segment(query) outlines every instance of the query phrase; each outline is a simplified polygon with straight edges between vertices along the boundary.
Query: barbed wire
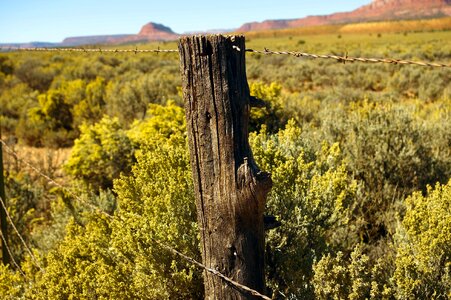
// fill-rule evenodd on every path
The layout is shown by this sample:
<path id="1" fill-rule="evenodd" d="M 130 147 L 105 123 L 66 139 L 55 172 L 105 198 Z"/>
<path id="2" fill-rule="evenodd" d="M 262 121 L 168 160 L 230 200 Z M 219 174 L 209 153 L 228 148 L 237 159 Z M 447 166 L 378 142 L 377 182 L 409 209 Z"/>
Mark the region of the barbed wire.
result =
<path id="1" fill-rule="evenodd" d="M 333 55 L 308 53 L 296 51 L 272 51 L 267 48 L 263 50 L 256 50 L 248 48 L 243 51 L 256 54 L 273 55 L 287 55 L 300 58 L 303 57 L 317 59 L 332 59 L 342 63 L 351 62 L 376 63 L 381 63 L 405 65 L 414 65 L 426 67 L 434 67 L 447 68 L 451 67 L 451 64 L 406 60 L 391 58 L 376 58 L 354 57 L 346 55 L 342 56 L 338 55 Z M 132 53 L 136 54 L 141 53 L 177 53 L 180 51 L 176 49 L 137 49 L 139 48 L 131 49 L 113 49 L 91 48 L 53 48 L 39 47 L 31 48 L 9 47 L 0 47 L 0 50 L 8 51 L 45 52 L 45 51 L 52 52 L 78 52 L 111 53 Z M 234 46 L 237 51 L 242 51 L 238 47 Z"/>
<path id="2" fill-rule="evenodd" d="M 8 47 L 0 47 L 0 49 L 9 52 L 15 51 L 36 52 L 70 52 L 103 53 L 136 53 L 134 54 L 141 53 L 178 53 L 180 50 L 172 49 L 137 49 L 139 48 L 131 49 L 113 49 L 91 48 L 56 48 L 38 47 L 32 48 Z"/>
<path id="3" fill-rule="evenodd" d="M 331 59 L 336 60 L 343 63 L 350 62 L 378 63 L 398 64 L 403 65 L 415 65 L 427 67 L 435 67 L 446 68 L 451 67 L 451 64 L 446 64 L 426 62 L 416 61 L 404 60 L 389 58 L 369 58 L 345 56 L 331 55 L 327 55 L 315 54 L 293 51 L 272 51 L 266 48 L 263 50 L 245 49 L 246 52 L 268 55 L 288 55 L 300 58 L 300 57 L 304 57 L 316 59 Z"/>
<path id="4" fill-rule="evenodd" d="M 247 292 L 254 296 L 256 296 L 266 300 L 273 300 L 270 298 L 262 294 L 257 291 L 239 283 L 233 280 L 214 269 L 210 268 L 190 257 L 180 252 L 175 249 L 160 242 L 152 238 L 153 241 L 165 249 L 181 257 L 187 261 L 195 265 L 220 278 L 226 282 Z"/>
<path id="5" fill-rule="evenodd" d="M 194 259 L 163 243 L 153 238 L 151 238 L 155 243 L 159 245 L 163 248 L 177 255 L 187 261 L 193 264 L 218 277 L 237 288 L 247 292 L 254 296 L 256 296 L 266 300 L 270 300 L 272 299 L 264 295 L 253 289 L 239 283 L 228 277 L 224 275 L 218 271 L 208 267 Z M 27 161 L 23 159 L 0 138 L 0 143 L 2 143 L 5 147 L 6 152 L 14 157 L 29 167 L 33 170 L 40 176 L 44 178 L 55 185 L 71 193 L 72 196 L 88 205 L 92 206 L 96 210 L 107 216 L 108 218 L 113 219 L 112 215 L 108 214 L 99 208 L 88 203 L 84 201 L 76 195 L 71 192 L 68 187 L 66 187 L 57 182 Z"/>
<path id="6" fill-rule="evenodd" d="M 75 199 L 81 203 L 86 205 L 104 215 L 111 217 L 111 215 L 106 212 L 102 210 L 98 207 L 88 202 L 77 195 L 68 187 L 67 187 L 53 179 L 47 175 L 42 171 L 29 162 L 22 158 L 10 147 L 9 147 L 7 143 L 1 139 L 0 138 L 0 143 L 2 143 L 5 148 L 5 151 L 9 154 L 15 157 L 16 159 L 24 164 L 34 171 L 35 173 L 44 178 L 49 182 L 58 187 L 66 191 Z"/>
<path id="7" fill-rule="evenodd" d="M 41 267 L 36 258 L 27 244 L 18 230 L 13 221 L 2 198 L 0 196 L 0 203 L 6 213 L 8 219 L 15 232 L 19 237 L 19 238 L 29 254 L 33 262 L 33 264 L 40 269 L 41 272 L 44 272 L 43 268 Z"/>
<path id="8" fill-rule="evenodd" d="M 8 253 L 10 258 L 14 265 L 19 271 L 23 277 L 27 279 L 27 277 L 23 272 L 19 265 L 18 264 L 15 260 L 13 254 L 12 256 L 12 252 L 7 244 L 7 243 L 6 239 L 1 231 L 0 230 L 0 235 L 3 242 L 3 245 L 6 249 Z"/>

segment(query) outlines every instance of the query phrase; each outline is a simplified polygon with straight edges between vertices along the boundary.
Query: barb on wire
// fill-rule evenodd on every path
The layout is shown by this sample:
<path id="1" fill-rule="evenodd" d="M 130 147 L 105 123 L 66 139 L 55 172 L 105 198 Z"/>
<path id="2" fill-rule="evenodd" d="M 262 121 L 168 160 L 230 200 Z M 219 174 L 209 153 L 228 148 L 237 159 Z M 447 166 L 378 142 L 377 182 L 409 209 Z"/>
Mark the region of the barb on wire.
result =
<path id="1" fill-rule="evenodd" d="M 251 295 L 259 297 L 266 300 L 272 300 L 269 297 L 262 294 L 257 291 L 239 283 L 235 281 L 224 275 L 218 271 L 208 267 L 192 258 L 176 250 L 171 247 L 164 244 L 152 238 L 152 240 L 163 248 L 167 250 L 200 268 L 201 268 L 214 275 L 217 276 L 226 282 L 234 286 L 251 294 Z"/>
<path id="2" fill-rule="evenodd" d="M 5 247 L 10 257 L 12 262 L 14 265 L 19 271 L 24 278 L 27 279 L 27 277 L 23 272 L 19 265 L 18 264 L 15 260 L 9 247 L 7 244 L 7 242 L 2 232 L 0 230 L 0 234 L 2 241 L 3 239 L 3 244 Z"/>
<path id="3" fill-rule="evenodd" d="M 437 67 L 446 68 L 451 67 L 451 64 L 445 64 L 428 62 L 405 60 L 390 58 L 374 58 L 352 57 L 348 56 L 347 54 L 343 56 L 335 55 L 330 55 L 307 53 L 295 51 L 272 51 L 267 48 L 263 50 L 245 49 L 246 52 L 270 55 L 290 55 L 296 57 L 305 57 L 317 59 L 333 59 L 343 63 L 350 62 L 381 63 L 408 65 L 414 65 L 428 67 Z M 156 49 L 138 49 L 137 47 L 134 49 L 113 49 L 91 48 L 53 48 L 39 47 L 31 48 L 9 47 L 0 47 L 0 51 L 5 51 L 9 52 L 14 51 L 37 52 L 82 52 L 89 53 L 87 52 L 110 53 L 132 53 L 136 54 L 141 53 L 176 53 L 180 50 L 172 49 L 160 49 L 159 47 Z M 241 51 L 237 46 L 233 46 L 234 50 Z"/>
<path id="4" fill-rule="evenodd" d="M 35 266 L 39 268 L 41 272 L 44 272 L 43 268 L 41 267 L 36 258 L 29 247 L 28 246 L 22 236 L 19 232 L 12 219 L 10 215 L 2 198 L 0 196 L 0 203 L 6 213 L 8 219 L 11 225 L 16 233 L 29 254 Z"/>
<path id="5" fill-rule="evenodd" d="M 426 62 L 394 59 L 392 58 L 372 58 L 352 57 L 345 55 L 346 56 L 330 55 L 325 55 L 308 53 L 292 51 L 272 51 L 266 48 L 263 50 L 245 49 L 246 52 L 262 54 L 269 55 L 288 55 L 296 57 L 305 57 L 317 59 L 333 59 L 343 63 L 348 62 L 355 62 L 378 63 L 398 64 L 403 65 L 415 65 L 429 67 L 436 67 L 447 68 L 451 67 L 451 64 L 445 64 Z"/>
<path id="6" fill-rule="evenodd" d="M 91 48 L 55 48 L 39 47 L 31 48 L 9 47 L 8 48 L 4 47 L 0 47 L 0 50 L 10 52 L 14 51 L 33 52 L 83 52 L 88 53 L 88 52 L 111 53 L 136 53 L 134 54 L 141 53 L 175 53 L 179 50 L 171 49 L 138 49 L 137 47 L 134 49 L 113 49 Z"/>
<path id="7" fill-rule="evenodd" d="M 6 142 L 1 139 L 0 138 L 0 142 L 4 145 L 6 152 L 13 156 L 18 160 L 23 163 L 30 168 L 36 173 L 40 176 L 44 178 L 51 183 L 60 188 L 68 192 L 73 198 L 86 205 L 98 212 L 109 217 L 111 217 L 111 215 L 106 212 L 102 210 L 98 207 L 88 202 L 77 195 L 73 192 L 67 187 L 58 182 L 47 175 L 42 171 L 27 161 L 22 158 L 20 158 L 18 154 L 10 147 L 8 146 Z"/>

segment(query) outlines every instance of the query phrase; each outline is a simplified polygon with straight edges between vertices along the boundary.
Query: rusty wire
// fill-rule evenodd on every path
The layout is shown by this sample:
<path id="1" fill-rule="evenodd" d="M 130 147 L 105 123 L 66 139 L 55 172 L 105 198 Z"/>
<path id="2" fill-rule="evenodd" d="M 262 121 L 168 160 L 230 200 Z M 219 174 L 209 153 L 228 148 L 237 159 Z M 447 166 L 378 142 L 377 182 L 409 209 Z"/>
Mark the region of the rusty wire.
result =
<path id="1" fill-rule="evenodd" d="M 267 48 L 263 50 L 244 49 L 245 52 L 258 54 L 271 55 L 288 55 L 300 58 L 303 57 L 317 59 L 332 59 L 343 63 L 350 62 L 381 63 L 405 65 L 414 65 L 426 67 L 434 67 L 447 68 L 451 67 L 451 64 L 447 64 L 428 62 L 405 60 L 390 58 L 370 58 L 334 55 L 308 53 L 296 51 L 272 51 Z M 180 50 L 172 49 L 137 49 L 139 48 L 131 49 L 113 49 L 91 48 L 55 48 L 39 47 L 31 48 L 9 47 L 0 47 L 0 50 L 7 51 L 44 52 L 71 52 L 102 53 L 132 53 L 136 54 L 141 53 L 176 53 Z M 234 46 L 234 50 L 241 51 L 238 47 Z"/>
<path id="2" fill-rule="evenodd" d="M 226 282 L 236 287 L 249 293 L 254 296 L 259 297 L 266 300 L 272 300 L 269 297 L 262 294 L 257 291 L 239 283 L 227 277 L 218 271 L 214 269 L 210 268 L 190 257 L 178 251 L 173 248 L 162 243 L 154 239 L 151 239 L 163 248 L 181 257 L 185 260 L 195 265 L 220 278 Z"/>
<path id="3" fill-rule="evenodd" d="M 34 265 L 39 268 L 41 272 L 44 272 L 43 268 L 41 267 L 36 258 L 32 252 L 30 248 L 26 243 L 24 239 L 18 230 L 13 221 L 2 198 L 0 196 L 0 203 L 4 210 L 11 225 L 16 233 L 29 254 L 32 260 Z"/>
<path id="4" fill-rule="evenodd" d="M 253 289 L 239 283 L 228 277 L 224 275 L 218 271 L 208 267 L 194 259 L 161 242 L 156 240 L 152 238 L 154 242 L 163 248 L 180 257 L 190 263 L 220 278 L 229 284 L 230 284 L 241 290 L 249 293 L 254 296 L 259 297 L 266 300 L 272 300 L 269 297 L 264 295 Z M 6 153 L 10 154 L 33 170 L 40 176 L 44 178 L 55 185 L 67 191 L 75 198 L 91 207 L 111 219 L 113 219 L 112 215 L 108 214 L 99 208 L 85 201 L 70 191 L 69 188 L 64 186 L 53 179 L 34 166 L 29 162 L 19 157 L 19 155 L 11 148 L 0 138 L 0 142 L 5 146 Z"/>
<path id="5" fill-rule="evenodd" d="M 36 52 L 82 52 L 91 53 L 95 52 L 102 53 L 136 53 L 134 54 L 141 53 L 175 53 L 179 50 L 169 49 L 137 49 L 139 48 L 131 49 L 113 49 L 91 48 L 59 48 L 53 47 L 55 48 L 39 47 L 31 48 L 9 47 L 0 47 L 0 51 L 1 50 L 9 52 L 13 51 Z"/>
<path id="6" fill-rule="evenodd" d="M 316 59 L 332 59 L 342 63 L 351 62 L 379 63 L 397 64 L 404 65 L 415 65 L 427 67 L 436 67 L 447 68 L 451 67 L 451 64 L 445 64 L 426 62 L 416 61 L 404 60 L 389 58 L 369 58 L 345 56 L 333 55 L 329 55 L 315 54 L 293 51 L 272 51 L 266 48 L 263 50 L 245 49 L 246 52 L 268 55 L 288 55 L 300 58 L 300 57 L 304 57 Z"/>
<path id="7" fill-rule="evenodd" d="M 26 275 L 24 273 L 21 268 L 18 264 L 14 258 L 13 254 L 8 245 L 6 239 L 1 231 L 0 232 L 0 236 L 3 241 L 3 245 L 6 249 L 13 264 L 19 271 L 24 278 L 28 279 Z"/>

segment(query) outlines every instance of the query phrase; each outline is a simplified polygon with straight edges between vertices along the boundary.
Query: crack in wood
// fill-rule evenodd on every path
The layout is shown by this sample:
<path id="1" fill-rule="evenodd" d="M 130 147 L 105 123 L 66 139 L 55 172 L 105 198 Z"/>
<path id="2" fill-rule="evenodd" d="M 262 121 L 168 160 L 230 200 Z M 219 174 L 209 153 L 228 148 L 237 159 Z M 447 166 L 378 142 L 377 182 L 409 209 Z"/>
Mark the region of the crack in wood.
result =
<path id="1" fill-rule="evenodd" d="M 267 194 L 272 186 L 271 178 L 268 173 L 260 171 L 253 158 L 248 139 L 249 112 L 251 99 L 245 71 L 244 52 L 235 51 L 234 46 L 245 50 L 244 37 L 240 36 L 227 37 L 215 35 L 207 36 L 182 37 L 179 43 L 183 89 L 185 104 L 191 164 L 194 182 L 199 226 L 201 230 L 202 257 L 205 264 L 218 269 L 227 276 L 231 277 L 240 283 L 262 292 L 265 288 L 264 281 L 264 223 L 263 213 Z M 210 274 L 204 273 L 205 294 L 207 299 L 249 299 L 249 295 L 245 294 Z"/>

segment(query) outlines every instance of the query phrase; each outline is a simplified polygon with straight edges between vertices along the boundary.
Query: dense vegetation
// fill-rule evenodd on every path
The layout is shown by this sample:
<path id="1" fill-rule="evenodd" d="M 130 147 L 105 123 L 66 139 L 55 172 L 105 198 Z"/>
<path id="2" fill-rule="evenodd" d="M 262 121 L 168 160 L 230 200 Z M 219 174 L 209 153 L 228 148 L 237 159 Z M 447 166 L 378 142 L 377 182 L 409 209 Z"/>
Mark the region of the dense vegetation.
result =
<path id="1" fill-rule="evenodd" d="M 447 69 L 379 64 L 342 64 L 334 61 L 248 54 L 247 70 L 251 93 L 267 102 L 267 107 L 252 109 L 250 143 L 260 168 L 271 173 L 274 183 L 266 208 L 267 213 L 277 216 L 283 225 L 267 232 L 266 256 L 268 289 L 274 298 L 311 299 L 443 299 L 451 297 L 451 72 Z M 200 258 L 199 241 L 180 87 L 177 54 L 117 54 L 29 53 L 0 53 L 0 119 L 4 138 L 11 146 L 31 149 L 34 161 L 46 161 L 37 149 L 71 149 L 70 157 L 62 166 L 40 163 L 44 171 L 72 188 L 68 190 L 56 187 L 13 158 L 5 156 L 8 211 L 33 252 L 32 257 L 11 229 L 8 237 L 15 260 L 20 264 L 23 275 L 12 265 L 0 266 L 0 298 L 5 299 L 195 299 L 203 296 L 201 271 L 163 249 L 154 240 L 159 240 L 196 259 Z M 250 39 L 247 47 L 291 50 L 447 62 L 451 61 L 451 31 L 392 34 L 288 35 Z M 176 48 L 174 42 L 160 47 Z"/>

